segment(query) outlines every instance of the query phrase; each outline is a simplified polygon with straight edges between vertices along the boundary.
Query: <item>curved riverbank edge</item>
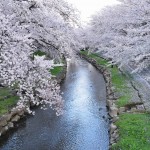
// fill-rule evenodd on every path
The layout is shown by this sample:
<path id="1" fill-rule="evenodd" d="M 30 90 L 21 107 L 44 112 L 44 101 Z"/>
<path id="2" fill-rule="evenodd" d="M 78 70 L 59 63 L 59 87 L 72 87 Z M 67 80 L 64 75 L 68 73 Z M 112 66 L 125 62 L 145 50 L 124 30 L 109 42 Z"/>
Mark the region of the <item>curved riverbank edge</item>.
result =
<path id="1" fill-rule="evenodd" d="M 15 128 L 16 124 L 23 118 L 24 118 L 28 115 L 29 115 L 26 110 L 25 107 L 20 109 L 14 108 L 13 108 L 8 112 L 10 113 L 5 114 L 0 117 L 0 137 L 4 135 L 12 129 Z M 62 83 L 66 76 L 67 64 L 66 60 L 64 63 L 63 70 L 53 79 L 57 80 L 57 83 L 60 84 Z M 37 107 L 32 104 L 29 104 L 29 106 L 32 110 L 33 107 Z"/>
<path id="2" fill-rule="evenodd" d="M 116 99 L 117 99 L 113 91 L 113 87 L 111 81 L 111 75 L 109 71 L 104 67 L 98 64 L 97 64 L 96 60 L 93 59 L 88 57 L 85 55 L 79 54 L 79 55 L 90 63 L 103 74 L 104 79 L 106 83 L 106 90 L 107 96 L 106 98 L 108 111 L 110 122 L 110 126 L 109 130 L 110 136 L 110 146 L 118 141 L 119 138 L 118 129 L 116 125 L 114 123 L 119 119 L 118 115 L 118 111 L 119 111 L 116 105 L 115 104 Z"/>
<path id="3" fill-rule="evenodd" d="M 134 91 L 135 94 L 135 91 L 138 96 L 138 100 L 134 102 L 134 101 L 129 102 L 125 105 L 124 106 L 120 106 L 116 105 L 117 103 L 118 96 L 116 94 L 115 89 L 112 83 L 111 74 L 109 70 L 105 66 L 99 65 L 95 59 L 93 58 L 88 57 L 88 56 L 81 53 L 79 55 L 83 58 L 89 62 L 94 66 L 103 74 L 106 84 L 107 99 L 107 103 L 108 113 L 110 117 L 110 126 L 109 130 L 110 136 L 110 150 L 116 144 L 117 144 L 120 139 L 119 134 L 119 129 L 116 125 L 116 122 L 120 120 L 119 119 L 120 115 L 125 114 L 132 114 L 140 112 L 140 113 L 144 112 L 145 114 L 146 110 L 144 106 L 141 98 L 138 91 L 135 86 L 131 83 L 130 83 Z M 121 71 L 121 73 L 125 73 L 123 72 Z"/>

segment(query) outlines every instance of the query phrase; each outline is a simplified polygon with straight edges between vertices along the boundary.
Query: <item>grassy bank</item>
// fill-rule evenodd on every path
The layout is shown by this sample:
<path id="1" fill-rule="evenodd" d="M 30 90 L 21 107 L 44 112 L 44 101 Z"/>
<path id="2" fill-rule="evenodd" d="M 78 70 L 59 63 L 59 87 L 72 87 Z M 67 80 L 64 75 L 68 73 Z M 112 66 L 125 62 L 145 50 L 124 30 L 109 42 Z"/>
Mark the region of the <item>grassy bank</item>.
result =
<path id="1" fill-rule="evenodd" d="M 50 71 L 53 76 L 56 76 L 60 74 L 63 70 L 63 66 L 56 66 L 58 67 L 53 67 L 55 68 L 50 70 Z"/>
<path id="2" fill-rule="evenodd" d="M 8 88 L 0 88 L 0 116 L 6 113 L 15 105 L 16 105 L 16 104 L 19 99 L 19 97 L 17 97 L 17 96 L 13 94 L 12 90 Z"/>
<path id="3" fill-rule="evenodd" d="M 114 92 L 118 93 L 119 97 L 118 102 L 117 100 L 117 105 L 120 107 L 124 106 L 129 103 L 130 95 L 131 95 L 129 89 L 127 82 L 128 81 L 128 77 L 127 77 L 121 73 L 117 67 L 118 66 L 114 66 L 112 67 L 108 62 L 108 61 L 100 57 L 96 54 L 89 54 L 89 56 L 87 51 L 81 51 L 81 54 L 83 54 L 91 58 L 95 59 L 98 64 L 104 66 L 111 72 L 112 83 L 115 88 L 116 91 Z"/>
<path id="4" fill-rule="evenodd" d="M 150 148 L 150 114 L 144 113 L 136 113 L 132 114 L 126 113 L 119 116 L 120 118 L 118 122 L 116 123 L 119 128 L 120 137 L 120 141 L 115 145 L 112 148 L 112 150 L 149 150 Z"/>
<path id="5" fill-rule="evenodd" d="M 116 126 L 117 125 L 119 129 L 120 139 L 117 144 L 112 147 L 112 150 L 149 150 L 150 148 L 150 114 L 146 113 L 125 113 L 121 115 L 119 115 L 119 121 L 116 122 Z M 130 103 L 130 99 L 132 94 L 132 92 L 128 86 L 129 77 L 126 76 L 121 73 L 117 67 L 118 66 L 113 66 L 109 65 L 108 61 L 104 59 L 99 57 L 97 54 L 92 54 L 88 55 L 87 51 L 83 51 L 80 53 L 96 60 L 97 64 L 99 64 L 106 67 L 111 73 L 112 83 L 115 88 L 116 92 L 118 93 L 119 97 L 116 103 L 118 107 L 122 107 L 129 103 Z"/>

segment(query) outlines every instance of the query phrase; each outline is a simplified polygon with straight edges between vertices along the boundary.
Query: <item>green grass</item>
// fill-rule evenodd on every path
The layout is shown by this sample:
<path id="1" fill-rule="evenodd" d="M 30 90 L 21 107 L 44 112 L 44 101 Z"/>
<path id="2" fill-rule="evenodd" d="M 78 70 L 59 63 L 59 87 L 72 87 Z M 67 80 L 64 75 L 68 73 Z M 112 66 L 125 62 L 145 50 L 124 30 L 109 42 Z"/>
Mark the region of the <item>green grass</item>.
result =
<path id="1" fill-rule="evenodd" d="M 145 113 L 141 114 L 140 113 L 134 114 L 129 114 L 128 113 L 120 115 L 120 118 L 118 122 L 116 123 L 119 128 L 120 136 L 120 140 L 117 144 L 112 147 L 112 150 L 149 150 L 150 148 L 150 114 Z"/>
<path id="2" fill-rule="evenodd" d="M 56 76 L 62 72 L 63 70 L 63 66 L 56 66 L 58 67 L 53 67 L 55 68 L 50 70 L 50 71 L 52 75 Z"/>
<path id="3" fill-rule="evenodd" d="M 5 97 L 10 95 L 10 92 L 8 88 L 0 88 L 0 100 L 3 100 Z"/>
<path id="4" fill-rule="evenodd" d="M 39 50 L 35 52 L 34 51 L 33 55 L 38 56 L 42 56 L 46 55 L 46 53 L 42 51 Z"/>
<path id="5" fill-rule="evenodd" d="M 119 95 L 121 95 L 118 100 L 117 103 L 117 104 L 119 107 L 124 106 L 129 103 L 130 98 L 131 98 L 130 94 L 130 90 L 129 90 L 127 85 L 127 81 L 129 77 L 126 76 L 120 72 L 117 66 L 113 66 L 113 69 L 111 66 L 108 61 L 102 58 L 97 54 L 92 53 L 88 55 L 88 52 L 86 51 L 81 51 L 80 53 L 96 60 L 98 64 L 100 64 L 102 66 L 106 67 L 111 73 L 112 83 L 115 88 L 117 93 L 119 93 Z"/>
<path id="6" fill-rule="evenodd" d="M 1 115 L 8 112 L 10 109 L 11 108 L 14 106 L 15 106 L 15 105 L 19 99 L 19 97 L 15 96 L 11 96 L 11 97 L 4 100 L 1 100 L 0 103 L 0 115 Z"/>
<path id="7" fill-rule="evenodd" d="M 112 83 L 115 87 L 117 93 L 119 93 L 120 97 L 118 98 L 117 105 L 120 107 L 124 106 L 129 103 L 129 101 L 131 98 L 131 92 L 127 85 L 129 78 L 120 72 L 117 66 L 112 67 L 114 68 L 109 68 L 109 69 L 111 72 L 112 78 L 111 76 L 112 82 Z"/>
<path id="8" fill-rule="evenodd" d="M 126 114 L 119 115 L 119 121 L 116 122 L 116 124 L 119 128 L 120 139 L 118 143 L 112 147 L 112 150 L 150 150 L 150 114 L 146 113 L 124 113 Z M 102 60 L 97 54 L 91 54 L 87 57 L 94 58 L 97 62 L 97 63 L 106 67 L 111 73 L 112 83 L 114 87 L 115 85 L 116 92 L 120 94 L 121 95 L 118 100 L 117 103 L 118 107 L 120 107 L 124 106 L 129 103 L 129 101 L 131 97 L 131 91 L 127 84 L 129 79 L 131 79 L 131 77 L 129 75 L 128 77 L 121 73 L 117 67 L 118 66 L 114 66 L 112 69 L 110 66 L 107 65 L 109 64 L 106 60 Z M 88 53 L 84 51 L 83 50 L 82 54 L 87 55 Z"/>
<path id="9" fill-rule="evenodd" d="M 11 108 L 16 104 L 19 99 L 19 97 L 12 94 L 12 91 L 8 88 L 0 88 L 0 115 L 2 115 L 8 112 L 10 109 Z"/>
<path id="10" fill-rule="evenodd" d="M 88 55 L 88 58 L 89 57 L 95 59 L 98 63 L 98 64 L 106 66 L 108 65 L 108 61 L 107 61 L 99 56 L 99 55 L 94 53 L 90 53 L 89 55 L 88 54 L 88 51 L 81 51 L 80 53 L 84 55 L 87 55 Z"/>

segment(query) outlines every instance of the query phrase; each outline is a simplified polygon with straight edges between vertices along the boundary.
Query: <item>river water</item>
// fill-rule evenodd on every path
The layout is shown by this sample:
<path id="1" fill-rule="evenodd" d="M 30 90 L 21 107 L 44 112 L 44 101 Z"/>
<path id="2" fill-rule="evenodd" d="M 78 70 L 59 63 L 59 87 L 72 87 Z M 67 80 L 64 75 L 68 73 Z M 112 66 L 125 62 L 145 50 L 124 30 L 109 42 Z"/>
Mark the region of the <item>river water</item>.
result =
<path id="1" fill-rule="evenodd" d="M 36 115 L 21 121 L 16 129 L 9 133 L 0 140 L 0 150 L 108 150 L 109 142 L 108 125 L 106 105 L 106 91 L 105 82 L 102 75 L 90 64 L 81 60 L 75 62 L 69 63 L 66 78 L 63 83 L 61 87 L 63 93 L 63 97 L 65 101 L 64 108 L 64 115 L 57 117 L 51 109 L 45 110 L 35 109 Z"/>

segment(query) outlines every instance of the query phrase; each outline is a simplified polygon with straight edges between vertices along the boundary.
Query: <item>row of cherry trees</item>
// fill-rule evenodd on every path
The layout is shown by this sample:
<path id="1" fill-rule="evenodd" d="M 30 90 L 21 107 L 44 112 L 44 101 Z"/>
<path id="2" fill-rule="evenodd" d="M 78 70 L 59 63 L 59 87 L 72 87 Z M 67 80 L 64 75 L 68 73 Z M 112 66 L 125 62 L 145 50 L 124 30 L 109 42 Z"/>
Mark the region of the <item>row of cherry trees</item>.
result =
<path id="1" fill-rule="evenodd" d="M 100 12 L 93 16 L 89 27 L 85 31 L 85 32 L 82 36 L 87 46 L 91 48 L 92 50 L 96 51 L 107 58 L 111 58 L 112 62 L 117 64 L 121 67 L 123 65 L 131 65 L 135 72 L 140 72 L 150 67 L 150 11 L 150 0 L 119 0 L 121 3 L 115 6 L 105 8 L 102 12 Z"/>
<path id="2" fill-rule="evenodd" d="M 60 88 L 55 81 L 51 80 L 51 75 L 49 70 L 53 68 L 55 65 L 53 60 L 47 60 L 44 55 L 43 57 L 35 56 L 33 59 L 33 53 L 39 49 L 49 54 L 51 58 L 55 59 L 59 59 L 63 54 L 71 55 L 73 49 L 76 49 L 78 46 L 76 35 L 73 27 L 78 25 L 77 16 L 77 11 L 73 8 L 69 4 L 62 0 L 1 0 L 0 5 L 0 83 L 5 86 L 13 86 L 17 89 L 17 93 L 20 99 L 17 105 L 18 108 L 26 107 L 26 108 L 30 113 L 31 111 L 28 104 L 32 103 L 36 105 L 43 104 L 43 106 L 48 104 L 56 110 L 57 114 L 61 114 L 62 110 L 62 103 L 63 101 L 60 95 Z"/>

